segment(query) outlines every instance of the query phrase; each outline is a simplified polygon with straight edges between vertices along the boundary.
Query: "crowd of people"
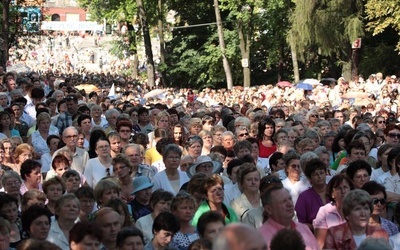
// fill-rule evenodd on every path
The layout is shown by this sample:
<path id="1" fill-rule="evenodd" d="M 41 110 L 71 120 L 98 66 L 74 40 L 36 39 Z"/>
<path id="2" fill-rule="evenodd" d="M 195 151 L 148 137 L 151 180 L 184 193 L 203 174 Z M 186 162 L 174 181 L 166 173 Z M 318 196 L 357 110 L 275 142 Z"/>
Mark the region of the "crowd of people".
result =
<path id="1" fill-rule="evenodd" d="M 237 249 L 400 249 L 399 221 L 400 217 L 400 176 L 400 130 L 397 107 L 399 97 L 397 92 L 398 80 L 396 76 L 371 75 L 365 82 L 361 77 L 349 82 L 342 78 L 330 85 L 315 85 L 312 90 L 267 85 L 254 88 L 234 88 L 230 90 L 152 89 L 144 84 L 135 85 L 122 77 L 120 90 L 115 93 L 103 87 L 100 75 L 96 83 L 100 90 L 88 93 L 74 88 L 82 77 L 32 73 L 25 75 L 1 70 L 0 110 L 0 250 L 19 249 Z"/>

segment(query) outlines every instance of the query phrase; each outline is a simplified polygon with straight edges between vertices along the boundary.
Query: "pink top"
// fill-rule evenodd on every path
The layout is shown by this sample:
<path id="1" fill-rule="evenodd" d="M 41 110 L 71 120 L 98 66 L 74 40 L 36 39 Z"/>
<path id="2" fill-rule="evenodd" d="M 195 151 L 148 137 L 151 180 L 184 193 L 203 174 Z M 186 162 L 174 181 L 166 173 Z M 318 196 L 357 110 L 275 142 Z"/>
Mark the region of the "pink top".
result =
<path id="1" fill-rule="evenodd" d="M 328 229 L 335 226 L 342 224 L 346 222 L 347 221 L 343 218 L 341 216 L 337 210 L 337 207 L 332 203 L 328 203 L 320 208 L 313 222 L 313 227 L 315 228 L 324 229 Z"/>
<path id="2" fill-rule="evenodd" d="M 319 250 L 319 246 L 314 236 L 308 227 L 304 224 L 297 222 L 292 221 L 291 225 L 291 229 L 296 230 L 299 232 L 303 239 L 305 244 L 306 244 L 306 250 Z M 270 218 L 259 228 L 259 232 L 262 234 L 266 241 L 268 245 L 268 249 L 270 249 L 269 247 L 272 239 L 275 235 L 276 233 L 282 229 L 284 229 L 284 226 Z"/>

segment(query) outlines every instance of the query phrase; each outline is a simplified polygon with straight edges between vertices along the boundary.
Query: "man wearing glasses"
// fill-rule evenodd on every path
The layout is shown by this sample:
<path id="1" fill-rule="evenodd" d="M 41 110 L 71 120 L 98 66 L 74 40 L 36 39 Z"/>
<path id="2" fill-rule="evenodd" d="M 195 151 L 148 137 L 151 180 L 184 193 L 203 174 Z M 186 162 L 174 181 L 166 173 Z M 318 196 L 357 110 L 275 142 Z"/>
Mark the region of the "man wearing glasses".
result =
<path id="1" fill-rule="evenodd" d="M 77 171 L 83 175 L 84 169 L 89 159 L 89 156 L 87 151 L 83 149 L 77 147 L 77 144 L 78 132 L 76 128 L 71 126 L 72 127 L 68 127 L 63 131 L 62 136 L 63 143 L 67 144 L 63 147 L 59 149 L 53 154 L 53 159 L 57 154 L 58 156 L 58 152 L 66 149 L 70 151 L 73 156 L 72 162 L 70 168 Z"/>
<path id="2" fill-rule="evenodd" d="M 73 118 L 74 114 L 77 112 L 78 108 L 78 100 L 76 96 L 74 95 L 68 95 L 65 99 L 66 101 L 67 111 L 63 113 L 60 114 L 57 120 L 55 125 L 59 130 L 60 133 L 63 133 L 64 129 L 70 126 L 72 126 Z"/>

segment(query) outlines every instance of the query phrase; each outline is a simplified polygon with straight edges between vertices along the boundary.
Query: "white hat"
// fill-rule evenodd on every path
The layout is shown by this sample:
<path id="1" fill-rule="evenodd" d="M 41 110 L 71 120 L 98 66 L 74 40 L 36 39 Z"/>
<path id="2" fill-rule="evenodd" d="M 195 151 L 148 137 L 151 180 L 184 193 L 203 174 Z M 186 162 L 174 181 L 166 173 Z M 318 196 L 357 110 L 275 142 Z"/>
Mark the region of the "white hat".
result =
<path id="1" fill-rule="evenodd" d="M 204 155 L 203 155 L 198 157 L 195 163 L 190 166 L 187 170 L 187 174 L 189 177 L 190 178 L 197 173 L 196 169 L 200 164 L 207 163 L 211 163 L 213 164 L 213 168 L 212 173 L 219 173 L 221 169 L 222 165 L 222 163 L 217 161 L 213 161 L 210 156 Z"/>

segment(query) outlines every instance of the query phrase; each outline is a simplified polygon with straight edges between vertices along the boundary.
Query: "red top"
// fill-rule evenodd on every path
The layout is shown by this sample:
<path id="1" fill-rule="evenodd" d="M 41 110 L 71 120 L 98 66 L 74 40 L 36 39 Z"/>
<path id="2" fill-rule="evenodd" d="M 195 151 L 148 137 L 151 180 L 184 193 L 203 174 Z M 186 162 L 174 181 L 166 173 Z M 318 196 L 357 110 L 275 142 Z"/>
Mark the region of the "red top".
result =
<path id="1" fill-rule="evenodd" d="M 259 157 L 263 158 L 267 158 L 275 152 L 276 152 L 276 144 L 272 144 L 274 145 L 271 147 L 267 147 L 262 144 L 262 140 L 260 140 L 258 144 L 259 146 Z"/>

